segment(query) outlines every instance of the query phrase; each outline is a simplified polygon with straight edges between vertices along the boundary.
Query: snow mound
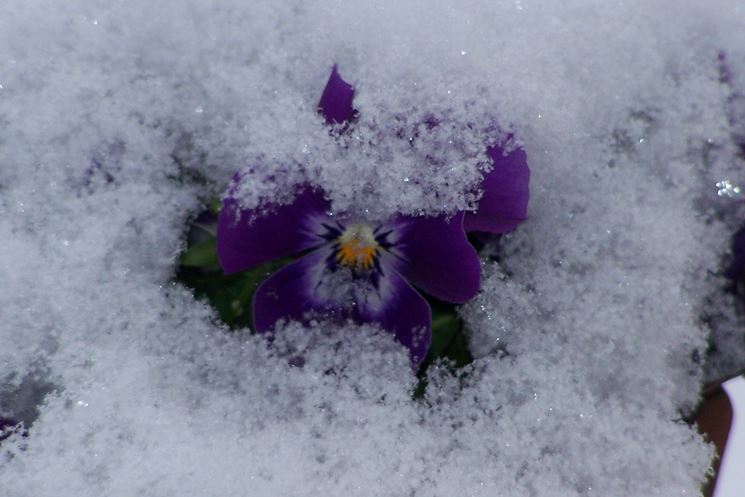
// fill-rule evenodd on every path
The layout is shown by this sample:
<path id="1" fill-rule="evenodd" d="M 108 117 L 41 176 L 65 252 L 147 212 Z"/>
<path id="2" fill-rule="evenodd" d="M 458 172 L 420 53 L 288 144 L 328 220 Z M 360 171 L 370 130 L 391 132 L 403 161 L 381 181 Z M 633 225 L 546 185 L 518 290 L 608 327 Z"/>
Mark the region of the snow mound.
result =
<path id="1" fill-rule="evenodd" d="M 449 495 L 582 496 L 696 495 L 713 451 L 683 419 L 697 402 L 710 324 L 728 355 L 708 364 L 707 377 L 744 362 L 742 326 L 722 290 L 721 265 L 744 208 L 736 196 L 718 195 L 717 183 L 745 184 L 739 141 L 745 134 L 745 9 L 734 0 L 591 3 L 578 1 L 342 2 L 263 1 L 61 2 L 25 0 L 0 5 L 0 418 L 27 425 L 0 443 L 0 487 L 6 496 L 445 496 Z M 499 263 L 484 264 L 483 292 L 462 310 L 476 362 L 452 375 L 444 364 L 431 368 L 424 397 L 412 398 L 417 382 L 403 350 L 373 327 L 319 323 L 307 331 L 290 322 L 272 342 L 226 331 L 210 307 L 173 280 L 188 224 L 211 196 L 222 193 L 236 170 L 250 167 L 255 177 L 243 193 L 245 205 L 288 195 L 294 185 L 307 181 L 323 187 L 338 210 L 363 209 L 371 215 L 447 212 L 474 207 L 486 145 L 510 140 L 526 150 L 532 172 L 529 220 L 502 241 Z M 315 108 L 333 63 L 357 90 L 358 123 L 344 139 L 330 134 Z"/>

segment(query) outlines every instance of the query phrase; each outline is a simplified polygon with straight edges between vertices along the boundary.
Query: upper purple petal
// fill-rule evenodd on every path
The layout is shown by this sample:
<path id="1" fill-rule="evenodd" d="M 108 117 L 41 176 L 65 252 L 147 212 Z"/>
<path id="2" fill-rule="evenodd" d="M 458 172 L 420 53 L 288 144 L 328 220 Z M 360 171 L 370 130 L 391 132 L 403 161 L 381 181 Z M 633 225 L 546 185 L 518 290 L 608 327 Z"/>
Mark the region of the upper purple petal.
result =
<path id="1" fill-rule="evenodd" d="M 220 263 L 225 273 L 230 274 L 270 261 L 298 253 L 322 242 L 314 237 L 313 226 L 323 219 L 330 205 L 321 191 L 304 186 L 292 203 L 284 205 L 266 204 L 259 209 L 243 210 L 238 208 L 238 203 L 230 190 L 224 201 L 218 220 L 217 237 L 217 252 Z M 233 189 L 238 182 L 238 178 L 234 180 Z"/>
<path id="2" fill-rule="evenodd" d="M 409 353 L 412 363 L 415 368 L 425 359 L 431 343 L 431 311 L 428 303 L 401 275 L 391 268 L 384 272 L 380 280 L 378 294 L 367 298 L 361 295 L 357 295 L 356 310 L 356 319 L 361 322 L 377 323 L 385 330 L 393 333 L 397 341 L 409 349 Z"/>
<path id="3" fill-rule="evenodd" d="M 324 116 L 328 124 L 338 123 L 340 124 L 351 120 L 354 114 L 353 102 L 354 96 L 354 88 L 340 77 L 336 65 L 334 65 L 331 74 L 321 97 L 318 107 L 319 112 Z"/>
<path id="4" fill-rule="evenodd" d="M 325 269 L 325 255 L 323 250 L 318 249 L 287 265 L 272 275 L 257 288 L 253 300 L 253 317 L 254 331 L 261 333 L 270 331 L 280 319 L 302 321 L 310 313 L 332 314 L 343 311 L 343 302 L 338 303 L 328 299 L 323 293 L 324 288 L 319 288 L 323 283 L 321 275 Z"/>
<path id="5" fill-rule="evenodd" d="M 454 303 L 464 303 L 476 295 L 480 286 L 480 261 L 474 247 L 468 242 L 463 227 L 464 216 L 462 211 L 449 219 L 443 216 L 435 217 L 400 217 L 393 224 L 396 233 L 395 250 L 400 259 L 399 272 L 413 284 L 438 299 Z"/>
<path id="6" fill-rule="evenodd" d="M 530 171 L 528 166 L 526 153 L 521 149 L 517 149 L 505 156 L 502 147 L 494 146 L 487 149 L 488 154 L 492 160 L 493 169 L 486 174 L 482 183 L 483 195 L 480 200 L 476 213 L 466 213 L 464 227 L 466 231 L 482 231 L 494 233 L 503 233 L 517 227 L 527 216 L 527 207 L 529 196 L 529 185 Z"/>

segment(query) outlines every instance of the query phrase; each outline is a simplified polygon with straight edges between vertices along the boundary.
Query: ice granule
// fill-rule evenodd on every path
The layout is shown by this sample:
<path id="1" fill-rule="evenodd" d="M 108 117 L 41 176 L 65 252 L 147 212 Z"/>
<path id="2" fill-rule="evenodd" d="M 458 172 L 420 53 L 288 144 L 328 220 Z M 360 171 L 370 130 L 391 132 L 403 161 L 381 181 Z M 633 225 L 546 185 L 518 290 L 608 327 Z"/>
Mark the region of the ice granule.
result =
<path id="1" fill-rule="evenodd" d="M 737 138 L 745 135 L 741 96 L 745 91 L 745 10 L 736 2 L 486 2 L 330 2 L 268 1 L 58 2 L 8 1 L 0 6 L 0 369 L 0 417 L 25 415 L 29 435 L 15 434 L 0 445 L 0 493 L 9 496 L 449 495 L 602 496 L 696 495 L 712 451 L 681 418 L 695 406 L 709 323 L 725 323 L 715 337 L 736 337 L 741 326 L 716 274 L 743 209 L 737 199 L 717 196 L 717 182 L 745 183 Z M 486 142 L 511 137 L 526 150 L 532 170 L 530 220 L 503 240 L 499 264 L 486 263 L 482 295 L 463 309 L 477 361 L 455 375 L 433 367 L 424 399 L 411 399 L 416 383 L 404 352 L 372 327 L 317 325 L 310 331 L 289 323 L 271 347 L 263 338 L 227 333 L 208 306 L 172 280 L 187 223 L 210 196 L 222 193 L 236 170 L 253 168 L 243 192 L 246 205 L 284 196 L 300 181 L 322 186 L 338 210 L 367 209 L 371 216 L 459 210 L 473 205 Z M 333 63 L 357 89 L 358 126 L 342 143 L 330 134 L 314 110 Z M 745 346 L 728 350 L 727 368 L 745 358 Z M 720 80 L 720 53 L 726 53 L 731 79 Z M 431 116 L 441 124 L 431 130 L 421 126 Z M 720 367 L 713 356 L 708 375 Z"/>

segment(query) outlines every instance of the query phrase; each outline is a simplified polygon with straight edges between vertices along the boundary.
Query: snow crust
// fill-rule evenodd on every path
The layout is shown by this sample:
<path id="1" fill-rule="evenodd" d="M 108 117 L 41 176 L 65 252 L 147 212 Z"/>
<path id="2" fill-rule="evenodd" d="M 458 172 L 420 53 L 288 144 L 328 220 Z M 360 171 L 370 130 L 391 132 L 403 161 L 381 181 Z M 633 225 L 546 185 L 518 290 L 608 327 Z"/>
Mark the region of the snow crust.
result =
<path id="1" fill-rule="evenodd" d="M 742 321 L 722 289 L 721 266 L 744 209 L 738 196 L 718 195 L 717 182 L 745 183 L 738 143 L 745 134 L 745 8 L 737 1 L 583 2 L 579 1 L 347 2 L 252 1 L 68 2 L 10 1 L 0 6 L 0 417 L 32 423 L 25 438 L 20 431 L 0 443 L 0 494 L 8 496 L 451 496 L 601 496 L 696 495 L 713 451 L 681 418 L 695 406 L 701 382 L 745 362 Z M 294 185 L 307 180 L 324 188 L 337 210 L 360 210 L 375 218 L 402 212 L 449 212 L 474 206 L 485 146 L 511 137 L 526 150 L 532 170 L 530 220 L 503 240 L 499 264 L 485 262 L 482 294 L 463 309 L 476 362 L 455 376 L 434 367 L 423 401 L 411 399 L 416 382 L 403 349 L 370 327 L 288 324 L 272 347 L 262 338 L 226 333 L 209 306 L 172 281 L 187 225 L 210 196 L 223 192 L 235 170 L 249 168 L 252 179 L 242 191 L 245 205 L 288 196 Z M 330 134 L 314 110 L 333 62 L 357 89 L 358 123 L 343 139 Z M 703 366 L 710 325 L 721 352 Z"/>

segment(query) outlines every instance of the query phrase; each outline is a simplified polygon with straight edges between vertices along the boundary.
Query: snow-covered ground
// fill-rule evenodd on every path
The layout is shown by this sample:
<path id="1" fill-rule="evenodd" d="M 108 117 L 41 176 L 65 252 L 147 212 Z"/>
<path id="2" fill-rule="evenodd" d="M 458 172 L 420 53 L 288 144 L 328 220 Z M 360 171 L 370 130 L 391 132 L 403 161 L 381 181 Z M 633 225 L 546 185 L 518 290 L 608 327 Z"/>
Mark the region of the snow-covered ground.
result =
<path id="1" fill-rule="evenodd" d="M 745 5 L 740 1 L 424 1 L 175 0 L 118 2 L 13 0 L 0 3 L 0 417 L 33 421 L 27 437 L 16 434 L 0 444 L 0 496 L 112 496 L 604 496 L 696 495 L 713 451 L 682 418 L 695 406 L 701 383 L 745 364 L 745 327 L 718 274 L 744 210 L 740 194 L 722 184 L 745 185 L 745 167 L 736 140 L 745 136 Z M 366 204 L 374 216 L 403 212 L 442 212 L 472 206 L 483 144 L 511 135 L 526 150 L 532 172 L 529 220 L 504 239 L 500 265 L 485 262 L 483 292 L 463 309 L 476 361 L 456 378 L 433 367 L 425 399 L 411 399 L 416 380 L 404 350 L 374 328 L 320 324 L 310 332 L 290 323 L 271 348 L 263 338 L 227 333 L 209 306 L 173 280 L 188 224 L 210 197 L 223 191 L 235 171 L 251 164 L 256 179 L 243 195 L 247 203 L 287 195 L 292 185 L 307 180 L 324 187 L 339 210 Z M 343 154 L 314 110 L 333 63 L 357 89 L 358 125 Z M 301 349 L 306 360 L 302 368 L 291 366 L 284 351 Z M 704 366 L 709 325 L 713 326 L 717 351 Z M 433 130 L 420 125 L 432 116 L 441 124 Z M 416 148 L 400 136 L 417 134 Z"/>

